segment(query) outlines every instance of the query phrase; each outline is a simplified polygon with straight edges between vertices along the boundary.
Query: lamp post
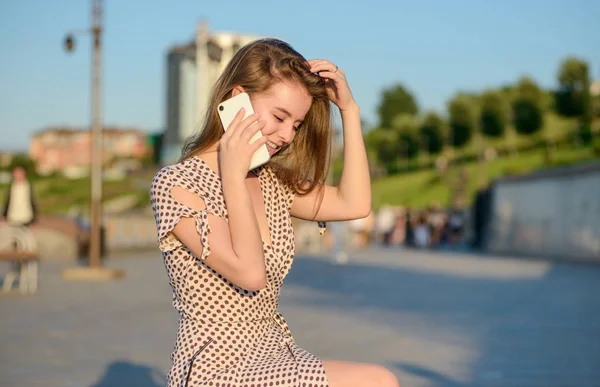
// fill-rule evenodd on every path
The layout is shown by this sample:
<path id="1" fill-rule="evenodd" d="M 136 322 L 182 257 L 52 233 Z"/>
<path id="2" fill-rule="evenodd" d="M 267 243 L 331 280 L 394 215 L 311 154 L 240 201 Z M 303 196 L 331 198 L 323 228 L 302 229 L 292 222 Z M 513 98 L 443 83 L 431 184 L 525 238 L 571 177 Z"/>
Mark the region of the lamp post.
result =
<path id="1" fill-rule="evenodd" d="M 102 222 L 102 192 L 103 134 L 101 114 L 101 98 L 102 82 L 101 78 L 102 72 L 101 67 L 102 61 L 101 52 L 103 27 L 102 23 L 103 11 L 103 0 L 91 0 L 92 19 L 90 28 L 69 33 L 64 40 L 65 49 L 71 53 L 75 48 L 75 35 L 91 35 L 93 40 L 92 58 L 91 109 L 91 154 L 90 173 L 91 183 L 90 206 L 90 242 L 88 267 L 93 270 L 68 270 L 64 273 L 64 277 L 75 279 L 83 278 L 87 279 L 110 278 L 123 276 L 121 271 L 113 271 L 101 268 Z"/>

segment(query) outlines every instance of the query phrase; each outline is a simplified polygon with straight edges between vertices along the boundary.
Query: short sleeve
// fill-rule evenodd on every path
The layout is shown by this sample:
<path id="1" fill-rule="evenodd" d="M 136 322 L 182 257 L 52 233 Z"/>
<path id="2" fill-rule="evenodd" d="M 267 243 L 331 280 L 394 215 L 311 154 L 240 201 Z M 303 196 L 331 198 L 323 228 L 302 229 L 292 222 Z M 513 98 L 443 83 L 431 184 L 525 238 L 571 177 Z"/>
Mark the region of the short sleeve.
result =
<path id="1" fill-rule="evenodd" d="M 155 175 L 152 181 L 150 191 L 150 196 L 152 208 L 156 224 L 158 244 L 159 249 L 163 252 L 169 252 L 177 249 L 183 246 L 183 245 L 172 232 L 179 221 L 182 217 L 195 218 L 196 230 L 201 237 L 201 241 L 203 246 L 203 250 L 200 258 L 203 260 L 210 254 L 210 249 L 208 241 L 208 235 L 211 231 L 208 221 L 208 213 L 206 209 L 200 210 L 196 210 L 183 205 L 172 197 L 171 191 L 173 187 L 179 185 L 174 180 L 174 172 L 165 167 Z"/>

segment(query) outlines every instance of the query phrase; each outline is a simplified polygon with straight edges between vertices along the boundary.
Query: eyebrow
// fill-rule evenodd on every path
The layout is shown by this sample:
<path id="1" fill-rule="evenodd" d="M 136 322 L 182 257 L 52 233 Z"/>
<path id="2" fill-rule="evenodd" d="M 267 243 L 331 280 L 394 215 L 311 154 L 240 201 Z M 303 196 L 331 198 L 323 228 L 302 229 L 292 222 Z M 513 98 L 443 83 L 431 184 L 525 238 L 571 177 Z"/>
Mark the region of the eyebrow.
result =
<path id="1" fill-rule="evenodd" d="M 289 117 L 292 117 L 292 115 L 289 111 L 282 107 L 276 107 L 274 108 L 280 111 Z M 303 119 L 301 120 L 297 120 L 300 122 L 304 121 L 303 120 Z"/>

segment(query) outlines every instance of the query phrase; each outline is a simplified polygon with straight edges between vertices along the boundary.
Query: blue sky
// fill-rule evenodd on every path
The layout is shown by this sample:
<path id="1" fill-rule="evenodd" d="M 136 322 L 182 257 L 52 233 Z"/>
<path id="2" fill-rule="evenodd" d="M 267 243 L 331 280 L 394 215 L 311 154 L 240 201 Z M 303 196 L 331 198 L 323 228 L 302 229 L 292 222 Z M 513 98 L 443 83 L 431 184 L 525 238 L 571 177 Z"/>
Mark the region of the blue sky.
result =
<path id="1" fill-rule="evenodd" d="M 376 124 L 376 109 L 381 89 L 400 81 L 413 91 L 421 108 L 443 111 L 447 100 L 458 90 L 476 91 L 513 82 L 521 75 L 530 75 L 545 87 L 554 87 L 560 61 L 570 54 L 589 61 L 594 78 L 600 78 L 600 2 L 593 0 L 526 0 L 484 1 L 480 0 L 366 1 L 355 0 L 355 5 L 349 6 L 350 1 L 289 1 L 111 0 L 105 0 L 104 99 L 104 124 L 155 131 L 164 126 L 165 53 L 170 45 L 186 42 L 192 38 L 199 18 L 207 18 L 212 30 L 280 37 L 290 43 L 308 58 L 325 57 L 345 69 L 355 96 L 367 121 Z M 87 27 L 90 19 L 90 2 L 85 0 L 0 0 L 0 135 L 0 149 L 26 149 L 31 133 L 51 125 L 88 126 L 90 121 L 90 39 L 80 37 L 76 53 L 66 54 L 62 48 L 62 40 L 68 31 Z"/>

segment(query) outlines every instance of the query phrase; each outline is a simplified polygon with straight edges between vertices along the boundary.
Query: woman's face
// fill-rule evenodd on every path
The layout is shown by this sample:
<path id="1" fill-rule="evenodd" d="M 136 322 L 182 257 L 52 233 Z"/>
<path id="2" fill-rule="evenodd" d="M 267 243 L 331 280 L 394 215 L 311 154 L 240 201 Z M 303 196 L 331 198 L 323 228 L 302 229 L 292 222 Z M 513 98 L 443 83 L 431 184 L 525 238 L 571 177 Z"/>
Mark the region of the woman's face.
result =
<path id="1" fill-rule="evenodd" d="M 312 102 L 312 98 L 306 89 L 297 83 L 285 82 L 280 82 L 273 85 L 270 89 L 265 92 L 252 95 L 251 99 L 254 111 L 259 114 L 259 121 L 264 121 L 266 125 L 262 130 L 263 136 L 268 137 L 267 148 L 271 156 L 278 152 L 281 148 L 291 143 L 311 106 Z"/>
<path id="2" fill-rule="evenodd" d="M 24 169 L 20 167 L 16 167 L 13 171 L 13 180 L 19 182 L 25 180 L 26 176 L 25 171 Z"/>

